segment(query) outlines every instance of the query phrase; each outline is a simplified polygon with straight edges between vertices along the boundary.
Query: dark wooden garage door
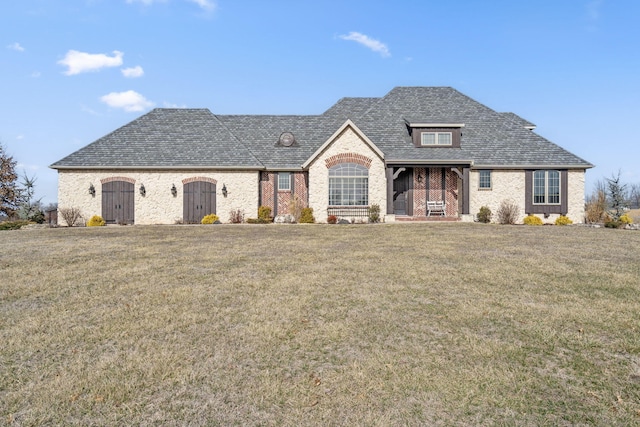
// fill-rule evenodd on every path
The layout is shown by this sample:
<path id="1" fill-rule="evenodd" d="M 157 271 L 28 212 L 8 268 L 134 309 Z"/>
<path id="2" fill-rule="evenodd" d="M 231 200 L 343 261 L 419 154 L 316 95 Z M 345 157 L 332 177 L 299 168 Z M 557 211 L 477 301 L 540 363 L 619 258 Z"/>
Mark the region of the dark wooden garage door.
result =
<path id="1" fill-rule="evenodd" d="M 216 213 L 216 185 L 210 182 L 200 181 L 196 181 L 185 184 L 183 190 L 184 195 L 183 206 L 183 221 L 186 223 L 199 223 L 206 214 Z"/>
<path id="2" fill-rule="evenodd" d="M 134 184 L 124 181 L 112 181 L 102 184 L 102 216 L 106 223 L 111 224 L 134 224 Z"/>

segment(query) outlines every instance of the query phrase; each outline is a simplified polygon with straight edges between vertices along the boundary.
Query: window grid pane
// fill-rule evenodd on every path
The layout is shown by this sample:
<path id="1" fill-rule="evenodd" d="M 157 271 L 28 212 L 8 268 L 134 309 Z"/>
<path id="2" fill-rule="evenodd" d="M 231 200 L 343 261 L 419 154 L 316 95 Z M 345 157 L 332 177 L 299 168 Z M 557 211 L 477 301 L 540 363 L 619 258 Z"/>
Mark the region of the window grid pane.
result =
<path id="1" fill-rule="evenodd" d="M 436 139 L 436 134 L 432 132 L 423 132 L 421 136 L 421 144 L 424 145 L 435 145 Z"/>
<path id="2" fill-rule="evenodd" d="M 351 163 L 343 163 L 330 168 L 329 173 L 329 205 L 334 206 L 364 206 L 368 205 L 368 169 L 363 166 Z"/>
<path id="3" fill-rule="evenodd" d="M 552 204 L 560 204 L 560 176 L 558 171 L 548 171 L 548 179 L 547 192 L 548 198 L 547 203 Z"/>
<path id="4" fill-rule="evenodd" d="M 533 204 L 560 204 L 560 172 L 552 170 L 546 171 L 547 170 L 534 171 L 533 182 Z"/>
<path id="5" fill-rule="evenodd" d="M 534 174 L 534 203 L 539 204 L 545 204 L 545 171 L 536 171 Z"/>
<path id="6" fill-rule="evenodd" d="M 437 134 L 438 140 L 438 144 L 441 145 L 451 145 L 451 133 L 439 133 Z"/>
<path id="7" fill-rule="evenodd" d="M 278 190 L 290 190 L 291 188 L 291 180 L 290 178 L 291 176 L 289 172 L 280 172 L 278 175 Z"/>
<path id="8" fill-rule="evenodd" d="M 491 187 L 491 171 L 489 170 L 481 170 L 479 173 L 479 188 L 484 189 L 490 189 Z"/>

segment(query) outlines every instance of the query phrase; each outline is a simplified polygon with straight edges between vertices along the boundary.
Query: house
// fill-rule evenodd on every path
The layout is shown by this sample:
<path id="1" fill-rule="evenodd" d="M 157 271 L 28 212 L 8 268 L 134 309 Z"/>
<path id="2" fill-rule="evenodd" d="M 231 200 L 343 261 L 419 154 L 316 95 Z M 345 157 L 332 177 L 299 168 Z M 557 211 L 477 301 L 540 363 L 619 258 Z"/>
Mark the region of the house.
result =
<path id="1" fill-rule="evenodd" d="M 79 208 L 85 217 L 99 214 L 109 223 L 162 224 L 197 222 L 206 214 L 215 213 L 226 223 L 233 210 L 254 218 L 260 205 L 270 206 L 274 216 L 288 213 L 292 202 L 313 208 L 316 221 L 325 222 L 328 215 L 351 218 L 367 215 L 368 206 L 379 204 L 384 221 L 438 217 L 472 222 L 482 205 L 495 212 L 506 199 L 520 206 L 520 221 L 528 214 L 538 215 L 548 223 L 563 213 L 576 222 L 583 221 L 585 170 L 594 166 L 533 132 L 534 125 L 514 114 L 497 112 L 449 87 L 397 87 L 381 98 L 343 98 L 319 116 L 216 115 L 205 109 L 155 109 L 51 165 L 59 174 L 58 206 Z"/>

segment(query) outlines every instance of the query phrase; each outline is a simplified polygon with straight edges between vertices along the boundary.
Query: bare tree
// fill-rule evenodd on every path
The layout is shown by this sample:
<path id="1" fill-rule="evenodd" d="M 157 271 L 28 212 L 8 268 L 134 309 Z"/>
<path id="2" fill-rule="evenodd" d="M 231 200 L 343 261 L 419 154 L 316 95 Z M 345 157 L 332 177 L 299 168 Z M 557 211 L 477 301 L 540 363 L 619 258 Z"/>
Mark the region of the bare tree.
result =
<path id="1" fill-rule="evenodd" d="M 631 184 L 629 188 L 629 203 L 631 208 L 638 209 L 640 208 L 640 183 L 634 183 L 636 184 Z"/>

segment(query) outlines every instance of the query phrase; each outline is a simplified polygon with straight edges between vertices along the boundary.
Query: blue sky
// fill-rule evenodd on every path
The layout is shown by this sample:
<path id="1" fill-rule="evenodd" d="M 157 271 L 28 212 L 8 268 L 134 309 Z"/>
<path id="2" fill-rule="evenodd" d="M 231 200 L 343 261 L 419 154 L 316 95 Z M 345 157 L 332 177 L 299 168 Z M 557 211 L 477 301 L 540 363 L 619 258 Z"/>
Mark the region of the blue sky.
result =
<path id="1" fill-rule="evenodd" d="M 537 125 L 536 132 L 597 166 L 587 173 L 587 192 L 595 181 L 621 172 L 624 182 L 640 183 L 640 137 L 632 132 L 640 117 L 640 0 L 491 0 L 300 1 L 188 0 L 22 0 L 1 2 L 0 17 L 0 140 L 19 163 L 18 171 L 37 176 L 36 193 L 46 203 L 57 201 L 57 173 L 47 166 L 156 107 L 208 108 L 218 114 L 320 114 L 342 97 L 381 97 L 395 86 L 451 86 L 498 111 L 512 111 Z"/>

